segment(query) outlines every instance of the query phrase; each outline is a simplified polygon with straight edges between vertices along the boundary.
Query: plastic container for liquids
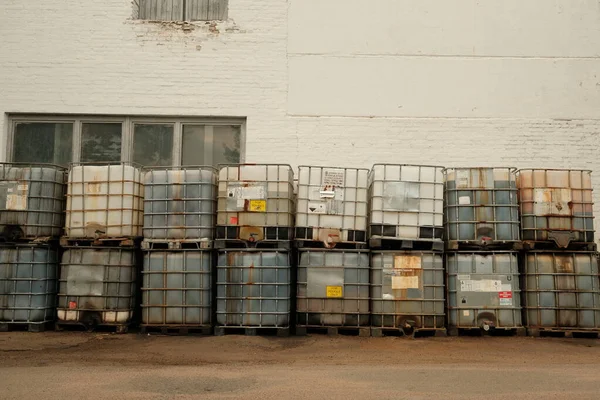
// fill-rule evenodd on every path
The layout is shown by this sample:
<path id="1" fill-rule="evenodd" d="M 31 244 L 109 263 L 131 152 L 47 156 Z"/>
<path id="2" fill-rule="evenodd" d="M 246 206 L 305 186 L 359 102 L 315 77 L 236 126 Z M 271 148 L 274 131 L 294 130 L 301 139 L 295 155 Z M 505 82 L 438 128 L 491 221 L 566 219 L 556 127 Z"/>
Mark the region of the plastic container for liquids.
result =
<path id="1" fill-rule="evenodd" d="M 58 252 L 49 246 L 31 245 L 2 245 L 0 249 L 0 325 L 7 324 L 29 324 L 31 330 L 35 330 L 35 326 L 54 321 L 56 310 L 56 299 L 58 276 Z"/>
<path id="2" fill-rule="evenodd" d="M 212 323 L 212 264 L 213 256 L 212 251 L 182 250 L 176 251 L 149 251 L 144 253 L 143 269 L 142 304 L 142 323 L 147 326 L 196 327 L 210 327 Z"/>
<path id="3" fill-rule="evenodd" d="M 113 325 L 120 326 L 125 330 L 131 321 L 136 303 L 136 294 L 138 270 L 136 259 L 135 250 L 131 249 L 105 247 L 97 248 L 67 248 L 62 257 L 58 299 L 58 323 L 83 325 L 89 328 L 102 325 L 107 326 Z"/>
<path id="4" fill-rule="evenodd" d="M 299 252 L 297 287 L 297 305 L 296 310 L 297 326 L 308 327 L 361 327 L 369 325 L 369 302 L 370 282 L 369 253 L 365 250 L 307 249 Z"/>
<path id="5" fill-rule="evenodd" d="M 460 249 L 462 245 L 472 245 L 481 247 L 490 246 L 510 246 L 520 242 L 520 236 L 517 193 L 515 168 L 449 168 L 444 170 L 445 176 L 445 220 L 447 247 L 454 250 Z"/>
<path id="6" fill-rule="evenodd" d="M 55 238 L 61 235 L 64 224 L 64 216 L 66 181 L 66 170 L 58 166 L 43 164 L 36 165 L 13 163 L 0 163 L 0 235 L 6 241 L 17 241 L 23 239 L 31 240 L 45 238 Z"/>
<path id="7" fill-rule="evenodd" d="M 231 250 L 226 250 L 217 252 L 216 311 L 217 325 L 225 327 L 256 328 L 285 328 L 290 326 L 292 272 L 290 255 L 290 251 L 249 249 L 247 251 Z"/>
<path id="8" fill-rule="evenodd" d="M 420 330 L 445 331 L 445 301 L 444 268 L 442 254 L 438 252 L 400 251 L 371 251 L 371 321 L 372 331 L 396 329 L 410 335 Z"/>
<path id="9" fill-rule="evenodd" d="M 175 167 L 171 168 L 153 168 L 144 172 L 144 225 L 143 230 L 145 241 L 195 241 L 206 242 L 206 248 L 213 241 L 216 215 L 217 174 L 215 169 L 211 167 Z"/>
<path id="10" fill-rule="evenodd" d="M 596 332 L 600 330 L 600 285 L 598 265 L 598 255 L 594 252 L 574 252 L 530 251 L 524 256 L 523 269 L 523 291 L 524 291 L 526 323 L 528 330 L 574 330 L 578 331 L 591 330 Z"/>
<path id="11" fill-rule="evenodd" d="M 293 170 L 289 165 L 272 164 L 254 165 L 241 164 L 243 165 L 222 166 L 219 171 L 217 220 L 216 237 L 217 241 L 242 241 L 246 243 L 288 241 L 292 240 L 294 223 L 293 214 L 295 210 L 294 203 Z"/>
<path id="12" fill-rule="evenodd" d="M 65 233 L 68 238 L 109 238 L 138 237 L 142 236 L 143 212 L 143 201 L 144 193 L 141 170 L 135 166 L 124 163 L 101 165 L 73 165 L 69 171 L 67 197 L 66 222 Z"/>
<path id="13" fill-rule="evenodd" d="M 394 248 L 412 248 L 416 250 L 415 244 L 429 242 L 423 250 L 443 250 L 443 167 L 437 166 L 375 164 L 369 175 L 370 217 L 370 225 L 369 238 L 371 248 L 380 248 L 386 243 L 400 243 Z"/>
<path id="14" fill-rule="evenodd" d="M 448 300 L 448 323 L 449 333 L 458 334 L 458 329 L 481 329 L 485 332 L 500 329 L 520 329 L 517 333 L 524 334 L 521 316 L 522 311 L 518 264 L 518 253 L 507 251 L 492 251 L 488 252 L 458 252 L 446 253 L 447 286 Z"/>
<path id="15" fill-rule="evenodd" d="M 535 242 L 551 242 L 558 248 L 575 248 L 587 250 L 595 250 L 594 237 L 591 171 L 583 170 L 537 169 L 522 169 L 517 172 L 517 184 L 519 192 L 519 198 L 521 221 L 521 234 L 523 241 L 530 243 L 535 248 Z"/>
<path id="16" fill-rule="evenodd" d="M 298 174 L 298 196 L 297 201 L 295 239 L 301 243 L 314 242 L 322 242 L 326 248 L 333 248 L 339 243 L 347 243 L 366 244 L 367 226 L 368 179 L 369 170 L 365 169 L 311 166 L 300 166 Z"/>

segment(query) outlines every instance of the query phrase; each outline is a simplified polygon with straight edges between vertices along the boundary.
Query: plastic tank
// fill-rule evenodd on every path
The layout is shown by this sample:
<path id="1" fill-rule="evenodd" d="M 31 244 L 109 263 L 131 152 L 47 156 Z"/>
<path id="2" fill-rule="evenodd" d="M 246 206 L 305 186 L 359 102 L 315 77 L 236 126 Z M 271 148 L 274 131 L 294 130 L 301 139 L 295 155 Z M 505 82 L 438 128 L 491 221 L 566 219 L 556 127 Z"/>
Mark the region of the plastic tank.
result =
<path id="1" fill-rule="evenodd" d="M 521 217 L 521 229 L 523 241 L 555 241 L 559 247 L 566 248 L 571 241 L 592 243 L 594 238 L 591 171 L 580 170 L 524 169 L 517 172 L 517 185 L 519 189 L 519 197 Z"/>
<path id="2" fill-rule="evenodd" d="M 459 252 L 446 254 L 448 305 L 448 328 L 463 329 L 481 328 L 487 331 L 496 328 L 509 329 L 522 327 L 521 312 L 521 297 L 519 281 L 518 258 L 517 252 L 489 252 L 483 253 Z"/>
<path id="3" fill-rule="evenodd" d="M 77 323 L 91 327 L 98 325 L 127 325 L 132 318 L 135 305 L 138 269 L 136 265 L 135 250 L 129 249 L 105 247 L 101 248 L 67 248 L 62 257 L 58 301 L 58 320 L 67 323 Z"/>
<path id="4" fill-rule="evenodd" d="M 370 214 L 370 239 L 400 239 L 414 241 L 433 241 L 442 242 L 443 230 L 443 167 L 434 166 L 375 164 L 369 176 Z"/>
<path id="5" fill-rule="evenodd" d="M 300 166 L 298 176 L 298 191 L 295 238 L 298 240 L 317 241 L 323 242 L 327 247 L 333 247 L 339 242 L 366 243 L 367 220 L 368 178 L 369 171 L 365 169 Z"/>
<path id="6" fill-rule="evenodd" d="M 444 270 L 442 254 L 435 252 L 395 251 L 373 251 L 371 258 L 371 326 L 386 329 L 401 329 L 408 335 L 419 329 L 440 330 L 445 327 L 445 303 Z"/>
<path id="7" fill-rule="evenodd" d="M 288 241 L 292 239 L 294 205 L 293 172 L 289 165 L 237 165 L 222 167 L 219 172 L 217 222 L 216 239 L 238 239 L 251 242 L 282 240 Z"/>
<path id="8" fill-rule="evenodd" d="M 39 324 L 55 320 L 55 316 L 58 268 L 58 256 L 57 251 L 45 246 L 17 245 L 19 246 L 0 246 L 0 323 L 16 323 Z"/>
<path id="9" fill-rule="evenodd" d="M 142 323 L 149 326 L 211 326 L 212 322 L 211 314 L 212 298 L 212 251 L 181 250 L 179 251 L 150 251 L 144 253 L 142 297 Z"/>
<path id="10" fill-rule="evenodd" d="M 526 254 L 524 258 L 524 278 L 525 306 L 528 328 L 587 329 L 600 329 L 600 289 L 597 253 L 589 252 L 546 252 L 534 251 Z"/>
<path id="11" fill-rule="evenodd" d="M 306 250 L 299 253 L 299 258 L 297 284 L 297 325 L 311 327 L 346 326 L 352 327 L 369 326 L 369 295 L 370 289 L 369 278 L 369 251 L 349 250 Z"/>
<path id="12" fill-rule="evenodd" d="M 485 244 L 499 242 L 515 242 L 520 241 L 518 207 L 515 168 L 453 168 L 445 170 L 446 224 L 446 241 L 472 242 Z"/>
<path id="13" fill-rule="evenodd" d="M 216 189 L 217 179 L 216 170 L 211 167 L 180 167 L 169 169 L 152 169 L 144 173 L 144 226 L 143 231 L 145 240 L 160 239 L 200 240 L 213 241 L 214 231 L 216 207 Z"/>
<path id="14" fill-rule="evenodd" d="M 227 250 L 218 252 L 217 269 L 217 295 L 216 316 L 218 325 L 236 327 L 289 327 L 291 302 L 291 286 L 292 282 L 290 253 L 286 251 L 263 251 L 255 249 L 247 251 Z"/>
<path id="15" fill-rule="evenodd" d="M 0 168 L 0 233 L 5 239 L 10 241 L 24 238 L 29 239 L 44 237 L 57 237 L 61 235 L 64 223 L 64 216 L 66 181 L 66 169 L 57 166 L 47 165 L 30 165 L 1 163 Z"/>
<path id="16" fill-rule="evenodd" d="M 66 235 L 71 238 L 90 238 L 105 237 L 109 238 L 132 237 L 142 236 L 143 210 L 143 200 L 144 192 L 139 168 L 121 163 L 108 165 L 81 165 L 73 166 L 69 172 L 67 198 L 66 221 Z"/>

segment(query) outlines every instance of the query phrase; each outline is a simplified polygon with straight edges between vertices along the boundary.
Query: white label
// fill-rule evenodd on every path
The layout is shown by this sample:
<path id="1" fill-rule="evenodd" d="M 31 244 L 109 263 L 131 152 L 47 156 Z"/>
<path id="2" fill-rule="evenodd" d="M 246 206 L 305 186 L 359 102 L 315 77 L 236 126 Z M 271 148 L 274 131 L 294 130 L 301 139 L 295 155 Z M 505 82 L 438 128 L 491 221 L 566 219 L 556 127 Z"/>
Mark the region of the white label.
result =
<path id="1" fill-rule="evenodd" d="M 18 185 L 17 190 L 22 191 L 28 191 L 28 185 L 26 184 L 20 184 L 22 185 Z"/>
<path id="2" fill-rule="evenodd" d="M 461 280 L 460 283 L 462 292 L 500 292 L 502 287 L 501 281 L 497 280 Z"/>
<path id="3" fill-rule="evenodd" d="M 308 203 L 308 213 L 315 214 L 326 214 L 327 210 L 327 203 L 325 202 L 314 202 L 314 201 Z"/>
<path id="4" fill-rule="evenodd" d="M 419 276 L 392 276 L 392 289 L 398 289 L 402 290 L 405 289 L 419 289 Z"/>
<path id="5" fill-rule="evenodd" d="M 393 265 L 391 264 L 384 264 L 384 269 L 392 269 L 393 267 Z"/>
<path id="6" fill-rule="evenodd" d="M 322 184 L 325 186 L 330 186 L 343 187 L 345 179 L 345 171 L 341 170 L 324 170 L 323 175 Z"/>
<path id="7" fill-rule="evenodd" d="M 236 202 L 237 207 L 241 208 L 244 207 L 245 203 L 245 200 L 244 199 L 240 199 L 238 198 Z"/>
<path id="8" fill-rule="evenodd" d="M 499 305 L 502 306 L 512 306 L 513 304 L 512 298 L 500 298 L 499 301 Z"/>
<path id="9" fill-rule="evenodd" d="M 463 316 L 467 316 L 466 317 L 470 316 L 470 311 L 468 310 L 463 310 Z"/>
<path id="10" fill-rule="evenodd" d="M 471 204 L 469 196 L 461 196 L 457 199 L 459 200 L 459 205 L 467 205 Z"/>
<path id="11" fill-rule="evenodd" d="M 335 198 L 335 191 L 331 190 L 322 190 L 319 192 L 320 198 Z"/>
<path id="12" fill-rule="evenodd" d="M 249 186 L 245 187 L 239 187 L 238 192 L 236 197 L 240 199 L 265 199 L 265 190 L 263 186 Z"/>
<path id="13" fill-rule="evenodd" d="M 27 195 L 26 195 L 7 194 L 6 199 L 6 209 L 9 210 L 27 210 Z"/>

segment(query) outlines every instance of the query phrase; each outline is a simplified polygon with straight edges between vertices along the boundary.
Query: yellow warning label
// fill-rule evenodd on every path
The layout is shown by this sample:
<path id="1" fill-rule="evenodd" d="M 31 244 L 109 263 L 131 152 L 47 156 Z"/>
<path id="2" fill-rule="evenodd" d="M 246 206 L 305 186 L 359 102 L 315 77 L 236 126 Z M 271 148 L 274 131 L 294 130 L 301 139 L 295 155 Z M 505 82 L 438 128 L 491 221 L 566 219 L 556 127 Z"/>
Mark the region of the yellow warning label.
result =
<path id="1" fill-rule="evenodd" d="M 249 203 L 249 207 L 248 211 L 255 212 L 265 212 L 266 210 L 266 200 L 250 200 Z"/>
<path id="2" fill-rule="evenodd" d="M 341 286 L 327 286 L 326 289 L 327 298 L 341 298 L 343 295 L 343 287 Z"/>

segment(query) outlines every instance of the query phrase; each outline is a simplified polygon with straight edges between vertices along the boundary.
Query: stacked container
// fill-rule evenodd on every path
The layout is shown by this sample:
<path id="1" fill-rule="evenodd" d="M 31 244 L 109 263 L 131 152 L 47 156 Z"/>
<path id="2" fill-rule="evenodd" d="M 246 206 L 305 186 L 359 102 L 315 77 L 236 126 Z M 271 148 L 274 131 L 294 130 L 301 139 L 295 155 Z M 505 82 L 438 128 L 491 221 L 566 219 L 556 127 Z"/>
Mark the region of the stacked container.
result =
<path id="1" fill-rule="evenodd" d="M 597 335 L 600 331 L 600 289 L 597 254 L 594 239 L 591 171 L 578 170 L 528 169 L 518 171 L 517 183 L 519 190 L 522 234 L 525 246 L 522 266 L 526 324 L 529 335 L 538 336 L 545 332 L 558 332 L 567 336 L 574 333 L 591 332 Z"/>
<path id="2" fill-rule="evenodd" d="M 55 318 L 58 266 L 58 241 L 64 222 L 64 200 L 66 177 L 65 168 L 49 165 L 0 164 L 0 250 L 0 331 L 6 331 L 13 328 L 23 328 L 35 332 L 43 331 Z"/>
<path id="3" fill-rule="evenodd" d="M 144 201 L 144 219 L 142 306 L 142 331 L 157 329 L 164 333 L 174 332 L 178 333 L 197 332 L 205 334 L 212 333 L 212 310 L 213 254 L 211 250 L 213 242 L 216 212 L 217 172 L 213 167 L 181 167 L 177 168 L 153 168 L 144 173 L 145 196 Z"/>
<path id="4" fill-rule="evenodd" d="M 298 269 L 297 276 L 296 333 L 301 334 L 322 330 L 332 333 L 343 331 L 369 337 L 369 253 L 366 249 L 368 188 L 368 170 L 364 169 L 306 166 L 299 166 L 295 238 L 298 248 Z"/>
<path id="5" fill-rule="evenodd" d="M 371 335 L 376 336 L 401 333 L 411 335 L 419 332 L 445 335 L 443 248 L 443 167 L 436 166 L 375 164 L 369 175 L 369 241 L 371 249 L 370 299 L 371 309 Z"/>
<path id="6" fill-rule="evenodd" d="M 119 333 L 126 332 L 132 320 L 137 297 L 139 269 L 137 259 L 139 239 L 142 234 L 143 208 L 143 188 L 141 170 L 135 166 L 125 163 L 95 165 L 80 164 L 71 166 L 68 177 L 65 236 L 61 240 L 63 251 L 59 284 L 57 328 L 73 325 L 81 325 L 90 330 L 98 326 L 112 326 Z"/>
<path id="7" fill-rule="evenodd" d="M 518 261 L 518 251 L 521 247 L 515 169 L 507 167 L 492 168 L 453 168 L 445 170 L 445 226 L 447 245 L 446 259 L 448 318 L 448 333 L 452 335 L 472 331 L 495 333 L 501 330 L 520 335 L 526 333 L 522 324 Z"/>
<path id="8" fill-rule="evenodd" d="M 242 330 L 247 334 L 252 334 L 259 330 L 274 329 L 278 335 L 289 335 L 292 289 L 291 241 L 293 236 L 294 190 L 293 169 L 288 165 L 274 164 L 223 165 L 219 171 L 216 238 L 215 245 L 217 249 L 216 320 L 215 335 Z"/>

